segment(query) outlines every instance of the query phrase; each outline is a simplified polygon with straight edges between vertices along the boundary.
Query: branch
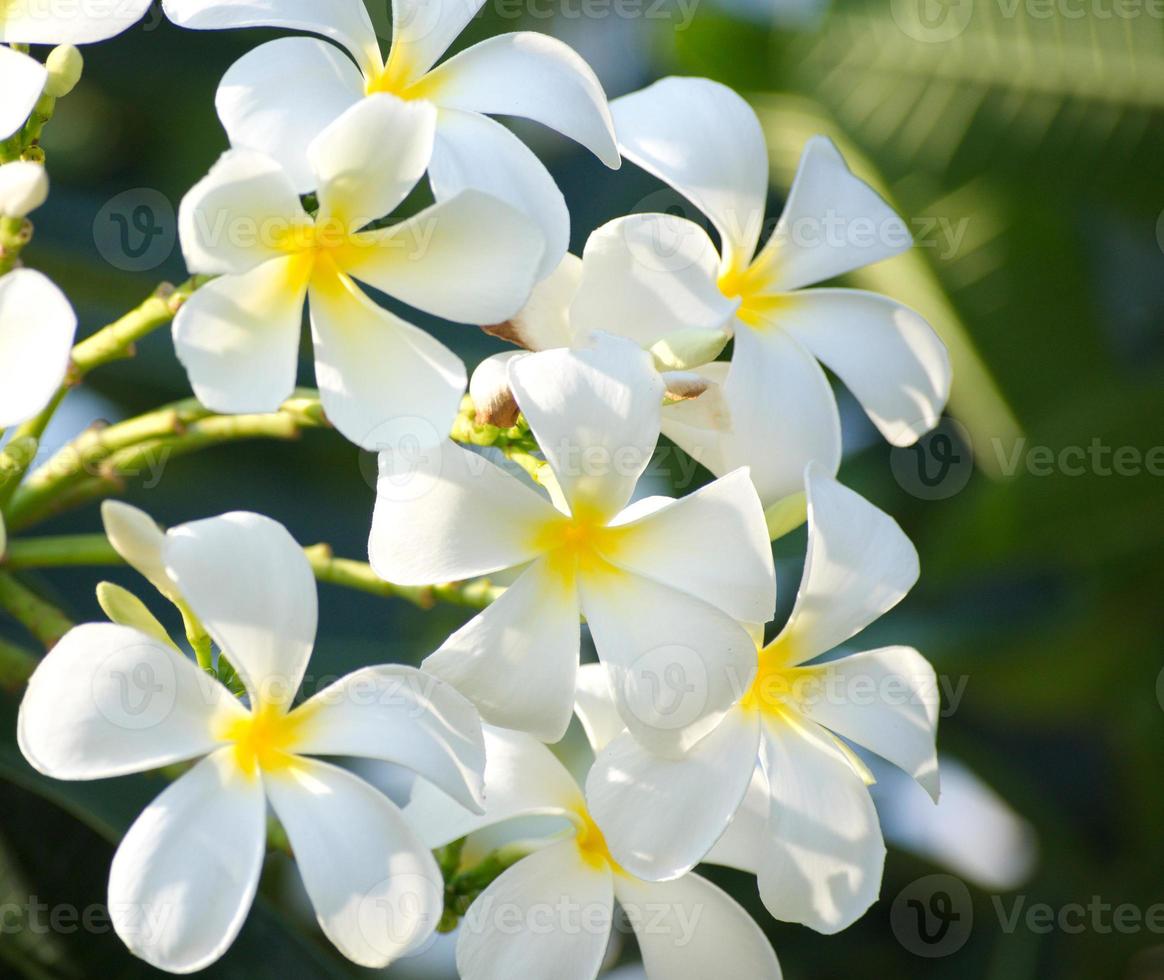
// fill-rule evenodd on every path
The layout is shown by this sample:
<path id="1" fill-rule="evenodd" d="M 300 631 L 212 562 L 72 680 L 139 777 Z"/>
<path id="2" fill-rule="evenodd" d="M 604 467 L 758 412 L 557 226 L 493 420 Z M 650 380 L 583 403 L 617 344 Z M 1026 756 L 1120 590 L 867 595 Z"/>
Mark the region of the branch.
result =
<path id="1" fill-rule="evenodd" d="M 0 607 L 5 609 L 49 650 L 74 624 L 57 608 L 31 591 L 8 572 L 0 571 Z"/>

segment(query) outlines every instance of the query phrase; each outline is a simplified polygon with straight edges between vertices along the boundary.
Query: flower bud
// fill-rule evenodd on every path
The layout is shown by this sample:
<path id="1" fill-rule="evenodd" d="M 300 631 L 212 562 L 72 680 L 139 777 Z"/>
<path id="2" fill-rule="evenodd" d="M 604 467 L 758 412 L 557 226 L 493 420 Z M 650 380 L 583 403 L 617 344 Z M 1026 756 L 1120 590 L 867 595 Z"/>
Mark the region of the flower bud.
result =
<path id="1" fill-rule="evenodd" d="M 51 51 L 46 61 L 48 76 L 44 91 L 48 95 L 55 98 L 60 98 L 69 94 L 80 80 L 83 70 L 83 57 L 78 48 L 72 45 L 61 45 Z"/>
<path id="2" fill-rule="evenodd" d="M 23 218 L 45 202 L 48 192 L 48 180 L 44 168 L 38 164 L 26 161 L 17 161 L 0 165 L 0 217 L 18 219 Z"/>
<path id="3" fill-rule="evenodd" d="M 501 428 L 508 428 L 516 423 L 519 409 L 509 385 L 507 374 L 508 363 L 513 357 L 522 355 L 522 351 L 510 351 L 488 357 L 475 370 L 470 381 L 469 393 L 476 411 L 475 421 L 479 425 L 489 424 Z"/>
<path id="4" fill-rule="evenodd" d="M 649 351 L 654 359 L 659 371 L 684 371 L 714 361 L 724 349 L 731 338 L 730 332 L 719 329 L 690 328 L 677 331 L 663 338 L 650 347 Z"/>

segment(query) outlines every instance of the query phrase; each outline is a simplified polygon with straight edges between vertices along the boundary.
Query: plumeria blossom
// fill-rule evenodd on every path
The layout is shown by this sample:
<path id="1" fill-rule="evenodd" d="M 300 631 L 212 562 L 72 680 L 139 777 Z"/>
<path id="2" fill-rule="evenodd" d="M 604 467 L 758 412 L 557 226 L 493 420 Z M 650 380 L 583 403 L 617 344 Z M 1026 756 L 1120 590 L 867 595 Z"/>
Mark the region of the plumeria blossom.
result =
<path id="1" fill-rule="evenodd" d="M 705 980 L 710 976 L 771 980 L 782 976 L 777 959 L 762 931 L 732 898 L 702 877 L 691 873 L 664 883 L 641 880 L 620 866 L 607 847 L 574 778 L 546 747 L 526 734 L 486 727 L 488 801 L 484 815 L 475 816 L 437 790 L 418 784 L 404 813 L 429 845 L 437 847 L 503 821 L 529 816 L 561 818 L 564 829 L 497 877 L 477 898 L 461 923 L 456 953 L 458 971 L 463 980 L 507 980 L 518 977 L 559 977 L 563 980 L 594 980 L 608 946 L 617 899 L 636 934 L 648 980 Z"/>
<path id="2" fill-rule="evenodd" d="M 485 114 L 522 116 L 545 124 L 583 144 L 613 169 L 621 165 L 609 109 L 601 84 L 587 64 L 569 47 L 552 37 L 528 31 L 492 37 L 436 64 L 480 9 L 484 0 L 392 0 L 393 40 L 386 59 L 362 0 L 164 0 L 165 12 L 177 25 L 199 29 L 265 26 L 307 31 L 327 38 L 285 38 L 263 44 L 236 63 L 222 80 L 215 103 L 232 145 L 260 150 L 285 163 L 299 192 L 313 189 L 308 149 L 317 134 L 350 106 L 369 95 L 384 92 L 439 108 L 429 180 L 436 200 L 446 200 L 469 187 L 490 193 L 529 215 L 541 228 L 547 245 L 540 273 L 550 273 L 567 249 L 570 224 L 564 198 L 541 162 L 515 135 Z"/>
<path id="3" fill-rule="evenodd" d="M 71 304 L 60 289 L 42 273 L 26 268 L 18 268 L 0 277 L 0 429 L 16 424 L 34 416 L 46 406 L 64 379 L 77 327 L 77 320 Z"/>
<path id="4" fill-rule="evenodd" d="M 449 320 L 474 323 L 509 316 L 526 301 L 544 245 L 536 227 L 520 213 L 493 197 L 471 190 L 442 201 L 395 225 L 371 230 L 366 225 L 394 210 L 422 176 L 432 151 L 436 109 L 381 93 L 356 104 L 316 138 L 308 152 L 320 208 L 314 219 L 303 209 L 292 180 L 274 159 L 251 149 L 230 149 L 181 203 L 179 231 L 190 271 L 221 276 L 198 290 L 180 310 L 173 327 L 176 349 L 199 399 L 210 409 L 231 413 L 274 410 L 294 390 L 303 306 L 309 300 L 318 386 L 327 415 L 340 432 L 357 444 L 374 450 L 384 425 L 400 419 L 419 420 L 435 441 L 449 430 L 467 381 L 461 360 L 426 333 L 373 303 L 356 279 L 414 307 Z"/>
<path id="5" fill-rule="evenodd" d="M 373 569 L 387 581 L 419 585 L 461 580 L 525 565 L 520 575 L 500 598 L 450 637 L 423 665 L 475 701 L 485 720 L 554 741 L 563 735 L 571 717 L 580 645 L 579 613 L 585 615 L 599 656 L 613 671 L 619 709 L 629 729 L 660 752 L 682 752 L 734 701 L 734 682 L 749 680 L 755 667 L 751 637 L 737 621 L 762 622 L 772 613 L 775 597 L 774 569 L 762 509 L 745 470 L 732 473 L 681 499 L 649 497 L 627 505 L 658 440 L 663 385 L 647 354 L 625 339 L 598 334 L 590 348 L 552 350 L 517 358 L 509 367 L 509 383 L 554 476 L 552 502 L 481 457 L 450 443 L 417 459 L 383 453 L 369 548 Z M 659 690 L 661 677 L 679 691 Z"/>
<path id="6" fill-rule="evenodd" d="M 782 215 L 767 243 L 759 250 L 768 184 L 768 157 L 761 127 L 753 110 L 732 90 L 704 78 L 669 78 L 611 103 L 623 154 L 685 196 L 711 220 L 723 245 L 719 251 L 699 224 L 675 215 L 637 214 L 611 221 L 592 234 L 583 253 L 583 273 L 571 314 L 578 330 L 605 329 L 631 336 L 648 346 L 675 330 L 728 328 L 735 334 L 732 362 L 708 364 L 701 372 L 722 385 L 731 420 L 730 432 L 704 428 L 672 411 L 664 414 L 664 432 L 717 475 L 747 464 L 766 505 L 802 491 L 803 466 L 813 459 L 835 474 L 842 451 L 837 403 L 819 361 L 837 373 L 890 443 L 907 446 L 936 424 L 949 393 L 950 371 L 946 347 L 920 315 L 884 296 L 854 289 L 804 288 L 907 250 L 912 240 L 904 223 L 875 192 L 850 172 L 834 145 L 822 136 L 808 141 Z"/>
<path id="7" fill-rule="evenodd" d="M 318 598 L 306 556 L 282 526 L 257 514 L 233 513 L 140 537 L 141 556 L 160 583 L 179 592 L 246 684 L 246 703 L 161 639 L 119 624 L 85 624 L 72 629 L 46 656 L 31 678 L 18 718 L 18 743 L 36 770 L 58 779 L 99 779 L 197 760 L 144 811 L 120 843 L 111 868 L 108 904 L 115 931 L 136 955 L 169 972 L 193 972 L 217 960 L 234 941 L 253 902 L 265 850 L 267 802 L 287 832 L 309 898 L 325 935 L 350 959 L 365 966 L 383 966 L 431 933 L 441 913 L 442 878 L 430 853 L 391 801 L 359 778 L 312 755 L 360 756 L 407 765 L 470 808 L 480 809 L 483 742 L 479 719 L 470 704 L 448 686 L 407 666 L 373 666 L 348 675 L 297 706 L 292 703 L 305 673 L 316 630 Z"/>
<path id="8" fill-rule="evenodd" d="M 625 733 L 613 738 L 601 752 L 586 784 L 589 804 L 619 862 L 636 874 L 663 879 L 682 874 L 702 858 L 757 873 L 763 902 L 774 916 L 831 934 L 854 922 L 878 896 L 885 849 L 867 784 L 873 777 L 841 738 L 855 742 L 908 772 L 936 800 L 940 789 L 935 742 L 940 697 L 933 668 L 916 650 L 898 645 L 828 660 L 818 660 L 900 602 L 919 575 L 916 550 L 891 518 L 811 464 L 806 479 L 809 505 L 808 556 L 794 609 L 778 637 L 758 650 L 758 670 L 739 702 L 682 761 L 653 758 Z"/>
<path id="9" fill-rule="evenodd" d="M 80 45 L 106 40 L 124 31 L 141 19 L 152 0 L 3 0 L 0 4 L 0 140 L 9 137 L 24 124 L 44 90 L 49 76 L 45 66 L 30 56 L 6 46 L 13 44 Z"/>

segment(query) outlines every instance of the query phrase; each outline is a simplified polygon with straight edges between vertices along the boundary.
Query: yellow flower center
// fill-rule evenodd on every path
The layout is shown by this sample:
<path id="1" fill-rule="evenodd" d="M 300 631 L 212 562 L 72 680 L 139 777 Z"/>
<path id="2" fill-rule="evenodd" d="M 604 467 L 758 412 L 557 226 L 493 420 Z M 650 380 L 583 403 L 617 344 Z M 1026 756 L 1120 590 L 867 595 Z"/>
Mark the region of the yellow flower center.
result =
<path id="1" fill-rule="evenodd" d="M 720 274 L 717 284 L 722 294 L 729 299 L 739 298 L 741 303 L 736 315 L 745 323 L 752 327 L 762 327 L 771 325 L 774 315 L 789 300 L 786 295 L 764 293 L 771 278 L 771 272 L 766 263 L 754 262 L 747 266 L 728 268 Z"/>
<path id="2" fill-rule="evenodd" d="M 575 835 L 575 841 L 583 861 L 589 866 L 596 869 L 606 867 L 616 874 L 626 874 L 611 854 L 601 830 L 590 815 L 584 808 L 580 808 L 577 813 L 580 823 Z"/>
<path id="3" fill-rule="evenodd" d="M 787 717 L 790 713 L 799 713 L 799 705 L 811 692 L 817 676 L 815 669 L 792 666 L 793 651 L 787 638 L 778 638 L 758 652 L 757 672 L 750 688 L 740 702 L 741 708 L 758 711 L 771 717 Z"/>
<path id="4" fill-rule="evenodd" d="M 535 548 L 546 556 L 550 569 L 566 582 L 573 582 L 576 572 L 609 572 L 614 570 L 609 561 L 625 532 L 623 528 L 609 527 L 598 514 L 580 510 L 574 517 L 555 517 L 545 523 L 535 535 Z"/>
<path id="5" fill-rule="evenodd" d="M 234 717 L 221 726 L 218 737 L 233 744 L 234 757 L 239 769 L 251 779 L 260 771 L 272 772 L 286 769 L 294 763 L 294 747 L 302 741 L 304 724 L 309 718 L 301 708 L 288 713 L 283 707 L 266 704 L 242 717 Z"/>
<path id="6" fill-rule="evenodd" d="M 406 100 L 416 99 L 425 97 L 429 88 L 427 75 L 422 75 L 418 78 L 414 77 L 416 73 L 401 46 L 394 46 L 383 69 L 367 78 L 365 86 L 365 94 L 387 93 Z"/>

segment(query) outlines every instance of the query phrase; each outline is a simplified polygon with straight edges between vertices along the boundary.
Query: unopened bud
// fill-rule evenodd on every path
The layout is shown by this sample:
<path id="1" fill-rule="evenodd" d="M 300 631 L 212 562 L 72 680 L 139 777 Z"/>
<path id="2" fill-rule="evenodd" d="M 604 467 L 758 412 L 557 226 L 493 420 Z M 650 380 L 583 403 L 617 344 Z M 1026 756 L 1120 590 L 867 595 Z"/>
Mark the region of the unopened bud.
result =
<path id="1" fill-rule="evenodd" d="M 507 369 L 509 362 L 516 356 L 521 356 L 522 351 L 509 351 L 489 357 L 481 363 L 473 373 L 469 387 L 469 393 L 476 411 L 475 420 L 478 425 L 491 425 L 501 428 L 509 428 L 516 423 L 519 413 L 519 409 L 508 382 Z"/>
<path id="2" fill-rule="evenodd" d="M 689 328 L 672 333 L 658 341 L 648 349 L 660 371 L 685 371 L 714 361 L 724 349 L 731 338 L 729 331 L 718 329 Z"/>
<path id="3" fill-rule="evenodd" d="M 36 163 L 21 160 L 0 165 L 0 217 L 21 219 L 45 202 L 48 192 L 48 180 L 44 168 Z"/>
<path id="4" fill-rule="evenodd" d="M 48 95 L 55 98 L 60 98 L 69 94 L 78 83 L 82 75 L 84 63 L 82 54 L 78 48 L 72 45 L 62 45 L 53 49 L 46 60 L 48 76 L 44 91 Z"/>

